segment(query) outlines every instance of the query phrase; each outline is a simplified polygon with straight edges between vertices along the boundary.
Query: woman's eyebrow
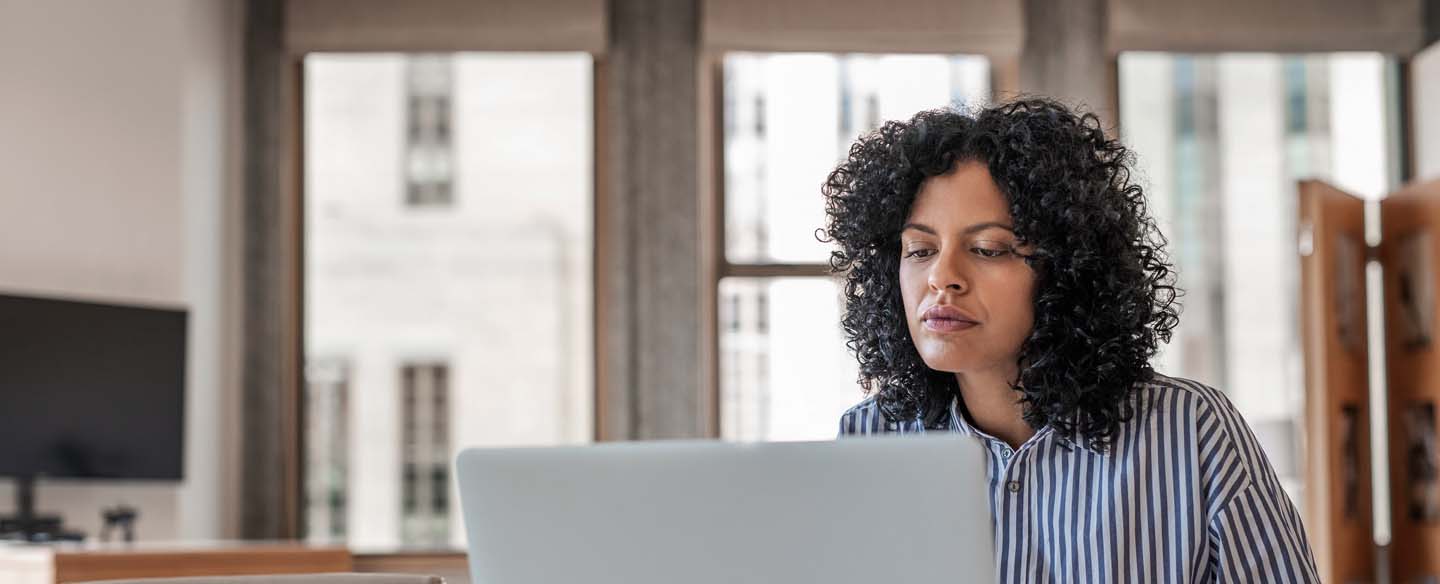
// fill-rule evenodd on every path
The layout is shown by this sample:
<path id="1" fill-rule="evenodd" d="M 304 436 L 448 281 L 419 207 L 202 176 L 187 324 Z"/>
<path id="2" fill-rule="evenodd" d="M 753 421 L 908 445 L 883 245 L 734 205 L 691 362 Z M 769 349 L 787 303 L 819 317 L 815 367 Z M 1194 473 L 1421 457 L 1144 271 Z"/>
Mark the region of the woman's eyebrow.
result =
<path id="1" fill-rule="evenodd" d="M 906 223 L 902 228 L 901 232 L 912 230 L 916 230 L 931 235 L 937 235 L 936 231 L 927 225 L 915 223 Z"/>
<path id="2" fill-rule="evenodd" d="M 961 231 L 961 235 L 970 235 L 987 229 L 996 228 L 1004 229 L 1013 233 L 1013 227 L 1001 222 L 984 222 L 969 226 Z M 936 231 L 927 225 L 916 223 L 906 223 L 902 228 L 902 232 L 913 229 L 931 235 L 938 235 Z"/>

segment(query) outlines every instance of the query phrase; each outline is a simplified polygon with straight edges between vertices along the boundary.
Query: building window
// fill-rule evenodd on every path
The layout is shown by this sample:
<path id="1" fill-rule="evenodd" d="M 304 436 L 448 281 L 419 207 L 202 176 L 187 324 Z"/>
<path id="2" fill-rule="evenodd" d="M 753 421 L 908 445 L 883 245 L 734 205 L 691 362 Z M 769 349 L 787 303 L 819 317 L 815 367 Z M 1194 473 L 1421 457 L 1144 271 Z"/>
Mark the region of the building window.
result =
<path id="1" fill-rule="evenodd" d="M 449 369 L 443 362 L 406 364 L 401 370 L 402 410 L 401 415 L 401 446 L 403 475 L 402 540 L 425 546 L 439 546 L 448 543 L 450 522 L 448 501 L 450 446 Z"/>
<path id="2" fill-rule="evenodd" d="M 406 204 L 413 207 L 440 207 L 453 205 L 453 190 L 452 107 L 452 57 L 448 55 L 418 55 L 407 58 L 407 79 L 405 192 Z"/>
<path id="3" fill-rule="evenodd" d="M 306 457 L 308 462 L 305 489 L 306 507 L 305 524 L 312 541 L 343 541 L 346 535 L 346 493 L 348 481 L 349 453 L 348 447 L 350 376 L 348 363 L 342 359 L 321 358 L 310 360 L 305 369 L 306 386 L 303 398 L 306 419 L 311 421 L 305 428 Z"/>
<path id="4" fill-rule="evenodd" d="M 881 120 L 881 116 L 878 95 L 872 93 L 867 95 L 865 100 L 866 106 L 866 118 L 863 127 L 864 131 L 869 131 L 879 127 Z"/>
<path id="5" fill-rule="evenodd" d="M 766 123 L 767 119 L 765 95 L 756 95 L 754 98 L 754 108 L 753 112 L 754 128 L 753 132 L 756 137 L 763 139 L 766 133 Z"/>
<path id="6" fill-rule="evenodd" d="M 753 319 L 757 333 L 764 334 L 769 333 L 769 318 L 770 320 L 768 296 L 767 291 L 761 290 L 754 295 L 755 307 L 755 313 Z"/>
<path id="7" fill-rule="evenodd" d="M 989 102 L 990 96 L 988 60 L 973 56 L 920 55 L 731 53 L 724 60 L 724 184 L 725 268 L 717 293 L 720 311 L 719 365 L 722 438 L 738 440 L 805 440 L 833 438 L 840 413 L 861 399 L 855 358 L 847 351 L 839 323 L 842 302 L 838 285 L 826 274 L 830 248 L 813 236 L 825 221 L 819 186 L 861 133 L 871 131 L 886 119 L 906 118 L 923 109 Z"/>

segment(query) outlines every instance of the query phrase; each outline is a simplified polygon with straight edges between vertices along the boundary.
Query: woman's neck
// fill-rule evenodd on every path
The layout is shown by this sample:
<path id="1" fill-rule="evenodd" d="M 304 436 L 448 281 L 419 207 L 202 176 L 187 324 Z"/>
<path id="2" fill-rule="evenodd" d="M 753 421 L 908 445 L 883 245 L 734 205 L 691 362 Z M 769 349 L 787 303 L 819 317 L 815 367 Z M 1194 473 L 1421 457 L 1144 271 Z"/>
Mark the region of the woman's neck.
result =
<path id="1" fill-rule="evenodd" d="M 1023 405 L 1020 401 L 1021 395 L 1010 386 L 1010 380 L 1015 378 L 1015 372 L 969 372 L 955 373 L 961 397 L 975 427 L 1007 443 L 1013 448 L 1017 448 L 1037 432 L 1023 419 Z"/>

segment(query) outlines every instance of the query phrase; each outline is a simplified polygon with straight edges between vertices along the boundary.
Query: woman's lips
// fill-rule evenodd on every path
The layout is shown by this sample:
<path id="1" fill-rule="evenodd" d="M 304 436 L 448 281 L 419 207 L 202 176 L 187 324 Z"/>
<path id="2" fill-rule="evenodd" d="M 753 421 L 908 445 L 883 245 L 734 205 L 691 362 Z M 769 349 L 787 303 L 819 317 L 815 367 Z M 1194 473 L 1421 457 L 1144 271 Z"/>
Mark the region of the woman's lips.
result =
<path id="1" fill-rule="evenodd" d="M 958 332 L 968 330 L 978 325 L 978 323 L 966 320 L 947 318 L 928 318 L 923 321 L 924 328 L 933 332 L 945 333 Z"/>

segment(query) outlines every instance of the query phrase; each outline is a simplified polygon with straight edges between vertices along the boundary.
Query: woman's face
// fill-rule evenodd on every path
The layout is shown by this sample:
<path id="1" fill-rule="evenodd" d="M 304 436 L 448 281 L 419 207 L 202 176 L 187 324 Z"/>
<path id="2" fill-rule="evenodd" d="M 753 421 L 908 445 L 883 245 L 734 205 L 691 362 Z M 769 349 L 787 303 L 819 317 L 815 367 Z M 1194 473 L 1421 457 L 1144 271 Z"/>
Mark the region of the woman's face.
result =
<path id="1" fill-rule="evenodd" d="M 899 278 L 910 334 L 923 361 L 932 369 L 963 374 L 994 373 L 1013 375 L 1020 346 L 1032 330 L 1035 274 L 1022 256 L 1032 252 L 1017 240 L 1006 201 L 983 163 L 962 161 L 949 173 L 927 179 L 920 187 L 901 235 Z"/>

